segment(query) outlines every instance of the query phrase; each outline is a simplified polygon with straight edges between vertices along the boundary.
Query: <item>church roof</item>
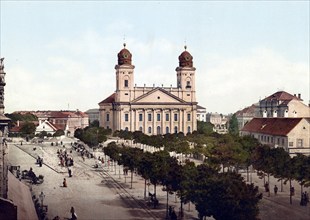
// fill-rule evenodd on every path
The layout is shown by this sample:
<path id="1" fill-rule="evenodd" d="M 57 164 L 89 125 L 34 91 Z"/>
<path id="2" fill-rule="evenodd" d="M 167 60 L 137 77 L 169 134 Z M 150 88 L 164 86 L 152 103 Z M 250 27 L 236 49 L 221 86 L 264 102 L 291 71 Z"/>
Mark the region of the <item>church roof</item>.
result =
<path id="1" fill-rule="evenodd" d="M 281 136 L 286 136 L 292 129 L 296 127 L 296 125 L 304 118 L 254 118 L 244 126 L 241 130 L 242 131 L 258 133 Z"/>
<path id="2" fill-rule="evenodd" d="M 187 51 L 186 50 L 187 47 L 185 45 L 184 49 L 185 47 L 185 51 L 181 53 L 181 55 L 179 57 L 179 67 L 193 67 L 193 58 L 191 54 Z"/>
<path id="3" fill-rule="evenodd" d="M 129 50 L 125 48 L 126 46 L 125 42 L 124 44 L 124 48 L 118 53 L 118 65 L 125 65 L 123 64 L 131 65 L 132 57 L 132 55 Z"/>
<path id="4" fill-rule="evenodd" d="M 116 93 L 111 94 L 109 97 L 108 97 L 99 103 L 99 105 L 105 103 L 111 103 L 115 102 L 115 97 Z"/>

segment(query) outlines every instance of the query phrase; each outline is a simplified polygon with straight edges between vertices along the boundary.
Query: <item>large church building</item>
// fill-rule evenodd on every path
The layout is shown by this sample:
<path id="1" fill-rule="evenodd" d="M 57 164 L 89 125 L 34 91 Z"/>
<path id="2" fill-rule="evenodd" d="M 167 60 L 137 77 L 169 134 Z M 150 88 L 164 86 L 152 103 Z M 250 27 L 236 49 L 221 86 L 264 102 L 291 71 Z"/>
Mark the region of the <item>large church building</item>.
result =
<path id="1" fill-rule="evenodd" d="M 116 73 L 116 91 L 108 97 L 99 103 L 100 117 L 100 126 L 106 128 L 112 129 L 112 131 L 118 130 L 137 131 L 141 131 L 146 134 L 153 135 L 182 132 L 185 134 L 190 133 L 197 129 L 196 113 L 197 109 L 195 82 L 195 69 L 193 66 L 193 58 L 189 52 L 185 50 L 179 57 L 179 65 L 176 69 L 176 75 L 177 87 L 145 87 L 147 86 L 139 87 L 134 83 L 134 65 L 132 65 L 132 55 L 124 43 L 124 48 L 118 54 L 118 62 L 115 67 Z"/>

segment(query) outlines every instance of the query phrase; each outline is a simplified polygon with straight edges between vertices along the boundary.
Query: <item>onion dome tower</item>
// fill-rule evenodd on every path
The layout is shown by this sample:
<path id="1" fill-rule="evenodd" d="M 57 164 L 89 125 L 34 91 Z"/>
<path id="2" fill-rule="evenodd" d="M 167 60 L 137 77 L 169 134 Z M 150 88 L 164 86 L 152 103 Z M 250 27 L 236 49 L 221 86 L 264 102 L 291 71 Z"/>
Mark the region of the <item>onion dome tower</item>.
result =
<path id="1" fill-rule="evenodd" d="M 187 51 L 187 47 L 185 44 L 184 49 L 185 49 L 178 58 L 179 60 L 179 65 L 176 69 L 177 75 L 177 87 L 182 93 L 182 99 L 189 102 L 194 102 L 196 101 L 195 94 L 195 72 L 196 68 L 194 67 L 193 66 L 193 58 L 191 54 Z"/>
<path id="2" fill-rule="evenodd" d="M 120 102 L 127 102 L 130 100 L 131 94 L 134 88 L 134 70 L 135 66 L 133 65 L 132 64 L 132 55 L 128 49 L 126 49 L 126 45 L 125 43 L 123 44 L 124 48 L 117 54 L 118 59 L 118 63 L 115 67 L 116 73 L 116 94 L 115 101 Z"/>

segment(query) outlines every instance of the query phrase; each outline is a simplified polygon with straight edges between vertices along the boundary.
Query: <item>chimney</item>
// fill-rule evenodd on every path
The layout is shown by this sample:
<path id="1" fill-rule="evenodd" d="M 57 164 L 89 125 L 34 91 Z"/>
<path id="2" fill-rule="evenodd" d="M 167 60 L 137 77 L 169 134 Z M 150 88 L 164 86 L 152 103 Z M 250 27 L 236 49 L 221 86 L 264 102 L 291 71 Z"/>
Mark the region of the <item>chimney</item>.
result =
<path id="1" fill-rule="evenodd" d="M 298 97 L 300 100 L 301 98 L 301 94 L 299 92 Z"/>

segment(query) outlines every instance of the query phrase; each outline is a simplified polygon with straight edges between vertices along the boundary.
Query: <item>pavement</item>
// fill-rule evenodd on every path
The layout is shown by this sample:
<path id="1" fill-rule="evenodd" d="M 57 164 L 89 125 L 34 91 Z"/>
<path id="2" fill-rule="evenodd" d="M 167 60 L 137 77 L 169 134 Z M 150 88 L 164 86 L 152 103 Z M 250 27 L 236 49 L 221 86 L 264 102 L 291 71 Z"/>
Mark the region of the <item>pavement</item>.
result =
<path id="1" fill-rule="evenodd" d="M 63 142 L 64 146 L 51 146 L 50 142 L 39 144 L 24 143 L 21 146 L 19 142 L 9 144 L 9 160 L 12 165 L 20 165 L 22 170 L 28 170 L 31 166 L 36 175 L 44 175 L 44 182 L 39 185 L 35 185 L 25 182 L 37 196 L 42 192 L 45 194 L 44 205 L 48 205 L 48 209 L 47 216 L 49 220 L 59 215 L 60 219 L 70 219 L 70 209 L 73 205 L 77 213 L 78 219 L 93 220 L 100 219 L 121 219 L 165 219 L 166 213 L 166 192 L 162 191 L 161 187 L 157 185 L 157 197 L 160 205 L 155 209 L 148 205 L 148 197 L 144 199 L 144 179 L 137 175 L 134 175 L 132 189 L 130 183 L 130 176 L 123 175 L 123 167 L 116 164 L 100 164 L 96 158 L 87 158 L 84 161 L 77 151 L 72 150 L 70 140 Z M 292 205 L 289 201 L 289 185 L 284 185 L 283 192 L 280 192 L 280 184 L 271 176 L 269 180 L 271 190 L 276 183 L 279 188 L 278 195 L 264 193 L 263 182 L 254 171 L 251 175 L 252 182 L 257 185 L 263 194 L 263 198 L 259 204 L 260 210 L 259 218 L 263 220 L 306 220 L 310 219 L 310 204 L 307 206 L 300 206 L 300 188 L 296 182 L 292 183 L 295 187 L 295 194 Z M 66 150 L 74 159 L 74 166 L 71 167 L 73 178 L 68 176 L 67 168 L 61 167 L 56 153 L 58 149 Z M 197 219 L 197 212 L 193 204 L 184 204 L 184 219 Z M 169 195 L 169 205 L 173 206 L 177 212 L 180 206 L 179 199 L 173 195 Z M 43 166 L 39 167 L 34 163 L 39 155 L 43 160 Z M 105 157 L 101 149 L 92 153 L 97 157 Z M 147 196 L 149 191 L 153 194 L 153 185 L 147 186 Z M 65 177 L 67 181 L 68 187 L 62 187 L 62 182 Z M 146 147 L 144 148 L 152 151 L 153 147 Z M 99 168 L 94 168 L 94 164 L 99 164 Z M 196 160 L 195 163 L 201 163 L 201 161 Z M 304 190 L 310 192 L 308 188 Z M 245 173 L 241 174 L 246 177 Z"/>

